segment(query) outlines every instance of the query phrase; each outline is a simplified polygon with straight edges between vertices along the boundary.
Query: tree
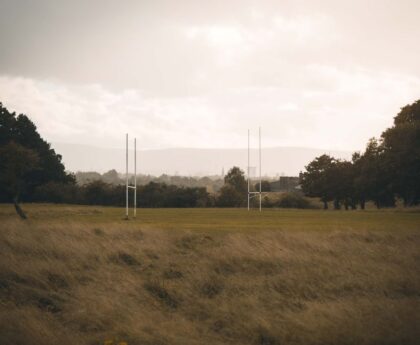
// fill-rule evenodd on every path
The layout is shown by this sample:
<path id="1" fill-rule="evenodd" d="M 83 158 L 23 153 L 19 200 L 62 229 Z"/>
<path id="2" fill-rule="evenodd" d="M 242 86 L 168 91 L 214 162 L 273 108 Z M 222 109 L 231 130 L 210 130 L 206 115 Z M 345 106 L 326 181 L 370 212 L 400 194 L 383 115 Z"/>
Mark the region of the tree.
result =
<path id="1" fill-rule="evenodd" d="M 228 184 L 234 187 L 237 192 L 246 195 L 247 191 L 247 183 L 244 176 L 244 172 L 238 167 L 232 167 L 228 172 L 224 178 L 225 185 L 226 184 Z"/>
<path id="2" fill-rule="evenodd" d="M 69 183 L 71 184 L 75 182 L 74 176 L 65 172 L 64 166 L 61 162 L 62 157 L 55 152 L 46 141 L 42 139 L 33 123 L 26 115 L 11 113 L 0 102 L 0 135 L 1 161 L 2 161 L 0 174 L 3 178 L 10 179 L 9 175 L 13 170 L 17 174 L 15 183 L 19 184 L 11 187 L 4 181 L 0 181 L 0 191 L 1 201 L 13 201 L 16 197 L 15 191 L 18 191 L 18 200 L 27 201 L 32 201 L 35 189 L 40 186 L 49 182 Z M 16 158 L 13 158 L 13 154 L 17 154 Z"/>
<path id="3" fill-rule="evenodd" d="M 363 171 L 364 160 L 359 152 L 355 152 L 352 156 L 353 176 L 352 188 L 353 190 L 352 192 L 355 204 L 360 204 L 360 208 L 364 211 L 367 198 L 367 194 L 364 183 L 365 177 L 362 175 Z"/>
<path id="4" fill-rule="evenodd" d="M 112 184 L 119 184 L 123 181 L 119 178 L 118 172 L 114 169 L 113 169 L 101 175 L 103 176 L 101 177 L 104 182 Z"/>
<path id="5" fill-rule="evenodd" d="M 232 167 L 224 178 L 225 185 L 221 188 L 217 203 L 218 206 L 227 207 L 240 207 L 245 203 L 247 191 L 247 183 L 244 176 L 244 172 L 238 167 Z"/>
<path id="6" fill-rule="evenodd" d="M 261 191 L 264 192 L 270 192 L 271 190 L 271 186 L 270 182 L 266 180 L 262 180 L 261 183 Z M 255 185 L 255 190 L 258 191 L 260 190 L 260 184 L 258 181 Z"/>
<path id="7" fill-rule="evenodd" d="M 12 141 L 7 144 L 0 147 L 0 184 L 2 188 L 9 200 L 12 199 L 17 213 L 23 219 L 27 218 L 25 214 L 19 205 L 19 199 L 21 194 L 24 193 L 28 186 L 28 176 L 37 166 L 39 162 L 39 158 L 36 152 L 26 148 Z"/>
<path id="8" fill-rule="evenodd" d="M 394 119 L 394 126 L 383 132 L 381 136 L 383 148 L 383 158 L 392 179 L 392 187 L 394 192 L 403 199 L 405 205 L 410 206 L 420 203 L 420 108 L 420 99 L 412 104 L 403 107 Z"/>
<path id="9" fill-rule="evenodd" d="M 324 154 L 316 158 L 305 167 L 306 171 L 300 174 L 300 182 L 302 187 L 302 191 L 308 196 L 313 197 L 319 197 L 324 204 L 324 209 L 328 209 L 328 201 L 331 201 L 333 198 L 333 194 L 331 189 L 332 167 L 336 161 L 334 158 Z"/>
<path id="10" fill-rule="evenodd" d="M 354 179 L 354 168 L 352 162 L 344 160 L 334 160 L 331 166 L 328 170 L 329 187 L 331 196 L 334 201 L 334 209 L 340 209 L 343 203 L 346 210 L 350 207 L 355 210 L 356 206 L 356 198 L 354 194 L 354 189 L 353 185 Z"/>
<path id="11" fill-rule="evenodd" d="M 372 200 L 378 208 L 395 206 L 395 199 L 392 184 L 392 175 L 391 168 L 384 156 L 384 148 L 380 141 L 374 138 L 371 138 L 367 145 L 364 153 L 355 161 L 357 172 L 357 177 L 355 177 L 355 183 L 357 192 L 363 191 L 363 196 L 368 200 Z"/>

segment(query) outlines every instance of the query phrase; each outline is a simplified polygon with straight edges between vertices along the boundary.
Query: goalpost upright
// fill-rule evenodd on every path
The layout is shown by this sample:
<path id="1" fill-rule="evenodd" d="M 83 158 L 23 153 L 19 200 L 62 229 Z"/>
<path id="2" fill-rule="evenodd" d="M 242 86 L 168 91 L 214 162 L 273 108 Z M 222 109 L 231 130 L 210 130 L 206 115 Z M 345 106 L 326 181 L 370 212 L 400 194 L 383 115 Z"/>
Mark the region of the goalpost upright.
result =
<path id="1" fill-rule="evenodd" d="M 128 212 L 128 205 L 129 191 L 128 174 L 128 132 L 126 135 L 126 218 L 127 220 L 129 215 Z"/>
<path id="2" fill-rule="evenodd" d="M 262 185 L 261 168 L 261 127 L 259 127 L 259 177 L 260 181 L 259 186 L 259 209 L 261 213 L 262 207 L 262 193 L 261 195 L 262 189 Z"/>
<path id="3" fill-rule="evenodd" d="M 247 157 L 248 155 L 247 172 L 247 206 L 248 212 L 250 209 L 250 170 L 250 131 L 248 128 L 248 152 Z"/>
<path id="4" fill-rule="evenodd" d="M 248 155 L 247 176 L 247 183 L 248 187 L 247 200 L 247 206 L 248 212 L 250 209 L 250 199 L 258 194 L 259 198 L 259 210 L 261 213 L 262 209 L 262 171 L 261 167 L 262 163 L 261 156 L 261 127 L 259 127 L 259 150 L 258 148 L 259 156 L 259 191 L 252 192 L 250 189 L 250 131 L 248 128 Z"/>
<path id="5" fill-rule="evenodd" d="M 136 193 L 137 188 L 136 167 L 137 159 L 136 150 L 136 138 L 134 138 L 134 185 L 129 185 L 128 168 L 128 132 L 126 135 L 126 215 L 125 217 L 128 221 L 129 217 L 129 188 L 133 189 L 134 193 L 133 217 L 136 218 L 136 206 L 137 202 Z"/>

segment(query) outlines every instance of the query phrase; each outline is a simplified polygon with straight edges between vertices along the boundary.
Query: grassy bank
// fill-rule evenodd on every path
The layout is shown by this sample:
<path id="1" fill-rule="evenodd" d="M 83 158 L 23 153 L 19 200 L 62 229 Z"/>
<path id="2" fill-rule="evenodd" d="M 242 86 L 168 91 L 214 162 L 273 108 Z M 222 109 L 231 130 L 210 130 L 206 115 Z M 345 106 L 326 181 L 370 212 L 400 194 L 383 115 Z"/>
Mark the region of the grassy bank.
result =
<path id="1" fill-rule="evenodd" d="M 0 344 L 102 344 L 108 339 L 135 344 L 246 344 L 266 345 L 287 344 L 417 344 L 420 337 L 418 326 L 420 322 L 420 213 L 395 211 L 341 212 L 328 211 L 266 210 L 262 213 L 228 209 L 139 209 L 138 220 L 122 221 L 124 210 L 115 208 L 70 206 L 24 205 L 31 219 L 24 222 L 17 218 L 11 205 L 1 205 L 0 211 Z"/>

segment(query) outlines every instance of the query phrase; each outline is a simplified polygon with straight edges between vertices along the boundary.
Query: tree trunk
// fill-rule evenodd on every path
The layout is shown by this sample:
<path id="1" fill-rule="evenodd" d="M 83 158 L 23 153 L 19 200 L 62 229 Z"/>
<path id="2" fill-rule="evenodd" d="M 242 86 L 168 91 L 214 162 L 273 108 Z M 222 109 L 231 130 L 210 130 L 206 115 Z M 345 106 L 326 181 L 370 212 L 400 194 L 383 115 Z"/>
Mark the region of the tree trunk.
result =
<path id="1" fill-rule="evenodd" d="M 340 210 L 341 207 L 340 202 L 338 199 L 335 199 L 334 202 L 334 209 L 336 210 Z"/>
<path id="2" fill-rule="evenodd" d="M 323 201 L 324 205 L 324 210 L 327 210 L 328 208 L 328 202 L 327 201 Z"/>
<path id="3" fill-rule="evenodd" d="M 350 208 L 349 207 L 350 204 L 348 199 L 345 199 L 344 203 L 344 207 L 346 211 Z"/>
<path id="4" fill-rule="evenodd" d="M 365 210 L 365 200 L 361 200 L 360 202 L 360 206 L 361 210 Z"/>
<path id="5" fill-rule="evenodd" d="M 22 219 L 27 219 L 27 217 L 26 215 L 18 203 L 18 196 L 14 196 L 16 197 L 13 200 L 15 209 L 17 213 L 20 217 Z"/>

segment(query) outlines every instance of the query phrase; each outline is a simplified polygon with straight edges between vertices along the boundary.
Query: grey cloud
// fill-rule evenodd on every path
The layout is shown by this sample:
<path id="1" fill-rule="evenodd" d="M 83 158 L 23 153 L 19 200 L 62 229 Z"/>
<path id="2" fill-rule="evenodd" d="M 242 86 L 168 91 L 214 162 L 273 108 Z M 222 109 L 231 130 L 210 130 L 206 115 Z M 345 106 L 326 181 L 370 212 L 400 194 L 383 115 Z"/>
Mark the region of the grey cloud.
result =
<path id="1" fill-rule="evenodd" d="M 420 9 L 418 1 L 389 2 L 383 1 L 354 1 L 350 3 L 331 1 L 292 1 L 288 2 L 268 1 L 256 2 L 246 1 L 63 1 L 45 0 L 33 1 L 13 0 L 0 0 L 0 40 L 2 47 L 0 58 L 0 74 L 22 76 L 38 79 L 56 78 L 65 82 L 88 83 L 100 83 L 109 88 L 136 88 L 149 95 L 159 97 L 199 95 L 227 85 L 233 87 L 263 84 L 277 85 L 287 78 L 289 69 L 299 69 L 302 64 L 314 63 L 341 66 L 361 65 L 373 69 L 386 69 L 401 73 L 420 73 L 418 61 L 420 46 L 416 44 L 420 31 L 416 14 Z M 212 27 L 229 27 L 241 30 L 245 40 L 236 46 L 225 45 L 218 49 L 207 42 L 204 34 L 192 40 L 185 35 L 185 31 L 194 27 L 200 29 Z M 305 27 L 304 18 L 325 27 L 302 41 L 298 30 Z M 219 54 L 229 54 L 229 50 L 240 56 L 234 56 L 232 65 L 220 65 Z M 272 25 L 276 17 L 280 19 L 276 30 Z M 306 34 L 312 34 L 309 26 Z M 330 36 L 338 36 L 335 41 Z M 202 71 L 207 71 L 204 79 Z"/>

